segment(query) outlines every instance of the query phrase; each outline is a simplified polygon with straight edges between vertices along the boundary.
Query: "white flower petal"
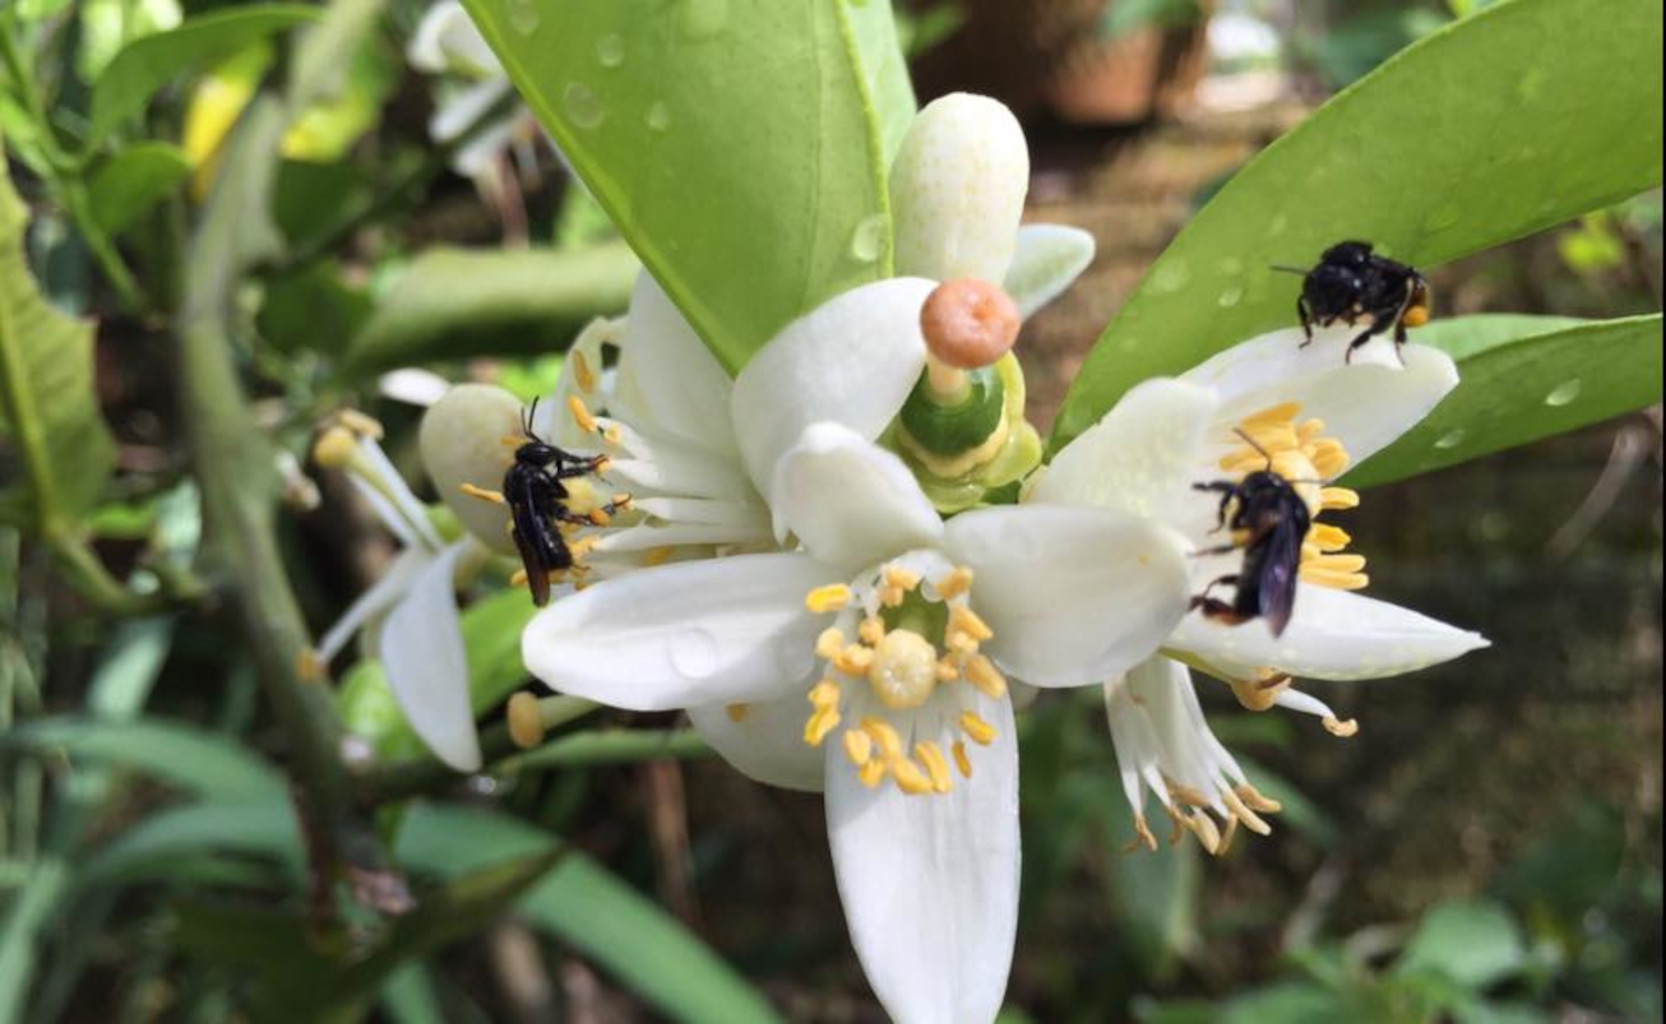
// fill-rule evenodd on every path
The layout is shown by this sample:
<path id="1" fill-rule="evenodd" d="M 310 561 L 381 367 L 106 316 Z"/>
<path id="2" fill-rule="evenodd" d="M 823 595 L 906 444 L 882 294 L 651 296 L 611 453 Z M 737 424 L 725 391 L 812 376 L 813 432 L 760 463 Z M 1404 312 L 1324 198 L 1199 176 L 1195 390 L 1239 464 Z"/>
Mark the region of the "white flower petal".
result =
<path id="1" fill-rule="evenodd" d="M 971 779 L 956 778 L 949 794 L 906 795 L 888 783 L 871 790 L 862 785 L 838 742 L 827 741 L 827 820 L 836 876 L 852 941 L 875 993 L 892 1018 L 904 1024 L 960 1024 L 992 1021 L 1000 1008 L 1010 967 L 1016 923 L 1020 859 L 1017 793 L 1018 769 L 1015 730 L 1010 706 L 1002 700 L 990 712 L 998 737 L 989 747 L 975 750 Z"/>
<path id="2" fill-rule="evenodd" d="M 778 698 L 733 705 L 710 705 L 688 708 L 689 718 L 702 737 L 731 765 L 760 783 L 806 792 L 822 792 L 824 777 L 824 752 L 804 742 L 804 727 L 811 708 L 803 693 L 798 693 Z"/>
<path id="3" fill-rule="evenodd" d="M 375 486 L 356 473 L 349 474 L 349 478 L 356 489 L 374 509 L 386 527 L 397 536 L 404 546 L 423 545 L 432 553 L 438 552 L 444 545 L 428 519 L 427 508 L 413 493 L 402 476 L 374 439 L 365 436 L 357 441 L 359 452 L 366 461 L 379 486 Z"/>
<path id="4" fill-rule="evenodd" d="M 381 658 L 389 687 L 418 737 L 446 764 L 461 772 L 478 771 L 482 761 L 470 703 L 468 671 L 453 587 L 453 574 L 464 544 L 456 544 L 431 561 L 414 580 L 406 597 L 390 613 L 381 634 Z"/>
<path id="5" fill-rule="evenodd" d="M 1004 281 L 1013 258 L 1014 245 L 1029 178 L 1029 157 L 1023 130 L 1006 105 L 987 97 L 956 93 L 934 100 L 917 114 L 896 156 L 889 179 L 895 239 L 896 272 L 944 281 L 968 276 L 996 283 Z"/>
<path id="6" fill-rule="evenodd" d="M 664 431 L 708 449 L 721 452 L 734 452 L 736 448 L 728 408 L 732 385 L 730 378 L 685 318 L 646 270 L 639 275 L 632 297 L 623 340 L 619 374 L 630 379 L 642 413 Z"/>
<path id="7" fill-rule="evenodd" d="M 819 620 L 804 609 L 807 591 L 836 578 L 830 569 L 801 554 L 759 554 L 674 564 L 645 570 L 594 585 L 545 608 L 522 633 L 522 656 L 529 671 L 554 689 L 632 710 L 664 710 L 758 699 L 787 692 L 811 671 Z"/>
<path id="8" fill-rule="evenodd" d="M 431 138 L 438 142 L 448 142 L 460 136 L 511 91 L 511 84 L 507 78 L 498 78 L 471 84 L 451 94 L 439 104 L 430 119 L 428 128 Z M 510 114 L 497 120 L 487 134 L 494 134 L 496 143 L 489 148 L 494 152 L 503 148 L 513 131 L 514 116 Z M 470 145 L 479 145 L 477 139 Z"/>
<path id="9" fill-rule="evenodd" d="M 1339 680 L 1353 680 L 1391 676 L 1421 669 L 1489 645 L 1480 634 L 1456 628 L 1402 607 L 1356 594 L 1313 585 L 1299 584 L 1292 618 L 1282 637 L 1274 638 L 1261 620 L 1228 627 L 1195 613 L 1184 619 L 1167 646 L 1193 655 L 1203 666 L 1235 679 L 1253 679 L 1257 668 L 1268 667 L 1300 677 Z"/>
<path id="10" fill-rule="evenodd" d="M 318 642 L 315 651 L 321 662 L 328 663 L 342 650 L 346 643 L 369 620 L 385 611 L 402 598 L 412 582 L 433 557 L 429 551 L 419 546 L 405 548 L 394 558 L 380 578 L 354 601 Z"/>
<path id="11" fill-rule="evenodd" d="M 799 442 L 778 461 L 773 488 L 778 539 L 783 525 L 795 534 L 808 552 L 819 560 L 850 572 L 916 547 L 934 546 L 942 532 L 942 521 L 901 459 L 835 422 L 810 425 Z"/>
<path id="12" fill-rule="evenodd" d="M 1018 228 L 1013 262 L 1005 277 L 1004 287 L 1016 304 L 1022 317 L 1026 318 L 1066 290 L 1091 263 L 1095 252 L 1095 239 L 1088 232 L 1070 226 L 1050 224 L 1029 224 Z"/>
<path id="13" fill-rule="evenodd" d="M 925 347 L 919 324 L 920 310 L 935 284 L 920 278 L 893 278 L 864 285 L 841 294 L 786 327 L 755 356 L 735 381 L 732 409 L 735 432 L 748 471 L 760 492 L 771 485 L 776 462 L 812 422 L 840 422 L 868 440 L 876 439 L 897 414 L 924 369 Z"/>
<path id="14" fill-rule="evenodd" d="M 470 533 L 497 553 L 514 554 L 515 546 L 507 530 L 510 515 L 506 506 L 471 496 L 461 491 L 464 484 L 490 491 L 499 491 L 514 450 L 502 442 L 504 438 L 521 436 L 522 404 L 514 395 L 495 385 L 467 383 L 454 387 L 424 413 L 419 430 L 419 448 L 426 470 L 441 498 Z"/>
<path id="15" fill-rule="evenodd" d="M 946 544 L 952 558 L 974 570 L 972 604 L 995 632 L 984 648 L 1002 668 L 1037 686 L 1072 686 L 1092 684 L 1125 671 L 1154 652 L 1185 613 L 1190 596 L 1187 547 L 1183 538 L 1162 526 L 1104 510 L 1028 505 L 977 510 L 955 517 L 946 526 Z"/>
<path id="16" fill-rule="evenodd" d="M 1153 379 L 1134 387 L 1099 421 L 1060 451 L 1025 498 L 1027 502 L 1098 506 L 1156 520 L 1188 534 L 1192 519 L 1202 526 L 1212 511 L 1212 502 L 1190 490 L 1189 482 L 1203 463 L 1205 437 L 1215 417 L 1217 398 L 1213 389 L 1170 379 Z"/>
<path id="17" fill-rule="evenodd" d="M 489 75 L 507 79 L 501 65 L 461 4 L 455 0 L 442 0 L 429 8 L 420 22 L 407 48 L 407 58 L 414 68 L 431 73 L 452 70 L 478 75 Z"/>
<path id="18" fill-rule="evenodd" d="M 415 367 L 405 367 L 382 374 L 377 381 L 378 390 L 384 397 L 425 409 L 438 401 L 451 387 L 450 381 L 431 371 Z"/>
<path id="19" fill-rule="evenodd" d="M 451 170 L 459 176 L 473 181 L 484 198 L 492 200 L 502 188 L 494 172 L 494 164 L 498 157 L 513 141 L 515 126 L 514 118 L 505 118 L 490 124 L 456 151 L 450 162 Z"/>
<path id="20" fill-rule="evenodd" d="M 1356 328 L 1317 329 L 1313 343 L 1304 348 L 1301 329 L 1278 330 L 1232 347 L 1182 375 L 1183 381 L 1215 387 L 1222 398 L 1217 418 L 1216 441 L 1224 449 L 1242 444 L 1229 431 L 1248 415 L 1292 400 L 1301 404 L 1300 419 L 1318 418 L 1326 424 L 1325 434 L 1341 440 L 1355 466 L 1399 437 L 1427 415 L 1458 382 L 1458 372 L 1449 355 L 1425 345 L 1409 344 L 1402 348 L 1404 369 L 1394 357 L 1392 340 L 1378 340 L 1356 352 L 1352 363 L 1343 362 L 1348 341 L 1360 332 Z"/>

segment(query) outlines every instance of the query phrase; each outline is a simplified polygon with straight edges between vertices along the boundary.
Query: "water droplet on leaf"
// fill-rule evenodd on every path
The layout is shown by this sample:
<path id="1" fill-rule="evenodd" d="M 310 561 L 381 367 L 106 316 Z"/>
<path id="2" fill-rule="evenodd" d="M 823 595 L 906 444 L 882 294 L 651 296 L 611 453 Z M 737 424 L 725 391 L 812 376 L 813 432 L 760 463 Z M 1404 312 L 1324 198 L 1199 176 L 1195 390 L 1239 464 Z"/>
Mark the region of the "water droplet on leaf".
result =
<path id="1" fill-rule="evenodd" d="M 1443 435 L 1434 442 L 1434 448 L 1442 450 L 1448 450 L 1456 447 L 1464 440 L 1465 432 L 1462 428 L 1457 428 Z"/>
<path id="2" fill-rule="evenodd" d="M 569 82 L 563 93 L 563 104 L 569 118 L 576 127 L 583 129 L 594 129 L 602 123 L 605 113 L 600 100 L 588 86 L 578 82 Z"/>
<path id="3" fill-rule="evenodd" d="M 530 35 L 538 29 L 541 19 L 536 0 L 507 0 L 506 5 L 507 18 L 512 29 L 523 35 Z"/>
<path id="4" fill-rule="evenodd" d="M 648 128 L 654 132 L 663 133 L 670 128 L 672 121 L 671 111 L 667 103 L 663 101 L 656 101 L 648 108 L 645 118 Z"/>
<path id="5" fill-rule="evenodd" d="M 873 262 L 879 259 L 884 252 L 888 239 L 889 224 L 885 215 L 875 214 L 863 219 L 857 226 L 852 235 L 851 244 L 851 254 L 861 262 Z"/>
<path id="6" fill-rule="evenodd" d="M 1189 281 L 1191 276 L 1190 271 L 1184 262 L 1175 261 L 1162 264 L 1154 271 L 1151 283 L 1152 289 L 1160 293 L 1173 293 L 1182 289 Z"/>
<path id="7" fill-rule="evenodd" d="M 684 0 L 679 16 L 679 23 L 682 33 L 691 40 L 711 39 L 723 31 L 728 13 L 726 0 Z"/>
<path id="8" fill-rule="evenodd" d="M 1544 399 L 1545 404 L 1552 407 L 1563 407 L 1571 403 L 1578 398 L 1582 389 L 1582 382 L 1577 378 L 1573 378 L 1559 385 L 1546 395 Z"/>
<path id="9" fill-rule="evenodd" d="M 1238 286 L 1233 286 L 1223 291 L 1218 298 L 1218 305 L 1223 308 L 1231 308 L 1235 306 L 1243 299 L 1244 289 Z"/>
<path id="10" fill-rule="evenodd" d="M 601 38 L 596 44 L 596 53 L 598 62 L 604 67 L 615 68 L 623 64 L 625 57 L 625 47 L 624 40 L 616 34 L 611 34 Z"/>

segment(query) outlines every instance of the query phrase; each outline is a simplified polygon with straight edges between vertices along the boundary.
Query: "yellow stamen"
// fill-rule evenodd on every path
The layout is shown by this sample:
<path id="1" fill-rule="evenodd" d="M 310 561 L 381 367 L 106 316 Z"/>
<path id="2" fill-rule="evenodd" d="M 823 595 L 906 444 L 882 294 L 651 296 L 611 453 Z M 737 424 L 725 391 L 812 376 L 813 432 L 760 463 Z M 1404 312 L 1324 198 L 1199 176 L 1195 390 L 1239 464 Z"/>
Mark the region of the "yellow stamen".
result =
<path id="1" fill-rule="evenodd" d="M 1351 536 L 1345 531 L 1333 525 L 1316 522 L 1312 527 L 1307 540 L 1321 552 L 1329 553 L 1343 550 L 1351 541 Z"/>
<path id="2" fill-rule="evenodd" d="M 1242 822 L 1244 826 L 1260 835 L 1268 835 L 1271 831 L 1270 825 L 1256 814 L 1235 792 L 1228 790 L 1221 794 L 1222 800 L 1234 816 L 1232 820 Z"/>
<path id="3" fill-rule="evenodd" d="M 651 567 L 662 565 L 670 559 L 675 551 L 674 546 L 666 545 L 648 550 L 644 555 L 642 561 L 644 566 Z"/>
<path id="4" fill-rule="evenodd" d="M 841 722 L 841 716 L 835 707 L 827 707 L 818 710 L 810 716 L 805 726 L 804 739 L 807 744 L 813 747 L 819 747 L 828 735 Z"/>
<path id="5" fill-rule="evenodd" d="M 971 779 L 972 775 L 972 765 L 963 741 L 955 740 L 952 746 L 952 752 L 956 766 L 963 778 Z"/>
<path id="6" fill-rule="evenodd" d="M 959 717 L 959 725 L 969 738 L 980 745 L 987 746 L 997 738 L 998 733 L 994 726 L 972 711 L 966 710 Z"/>
<path id="7" fill-rule="evenodd" d="M 1185 806 L 1200 808 L 1207 807 L 1209 802 L 1206 796 L 1200 791 L 1192 787 L 1171 781 L 1167 781 L 1167 786 L 1171 799 Z"/>
<path id="8" fill-rule="evenodd" d="M 899 758 L 888 766 L 891 773 L 899 789 L 908 795 L 923 795 L 933 791 L 933 783 L 926 773 L 914 762 L 905 758 Z"/>
<path id="9" fill-rule="evenodd" d="M 920 574 L 895 565 L 886 567 L 883 576 L 886 585 L 906 592 L 910 592 L 917 588 L 921 580 Z"/>
<path id="10" fill-rule="evenodd" d="M 499 442 L 502 446 L 516 449 L 527 442 L 527 438 L 516 435 L 505 435 L 499 438 Z"/>
<path id="11" fill-rule="evenodd" d="M 1299 578 L 1304 582 L 1333 589 L 1353 591 L 1365 588 L 1369 583 L 1369 576 L 1359 573 L 1340 573 L 1317 569 L 1311 569 L 1304 565 L 1300 571 Z"/>
<path id="12" fill-rule="evenodd" d="M 935 582 L 934 586 L 938 593 L 941 600 L 947 601 L 964 593 L 969 590 L 973 579 L 973 571 L 965 567 L 957 567 L 941 579 Z"/>
<path id="13" fill-rule="evenodd" d="M 958 664 L 953 658 L 945 657 L 938 661 L 936 669 L 936 676 L 939 682 L 945 683 L 955 681 L 961 678 L 961 672 Z"/>
<path id="14" fill-rule="evenodd" d="M 1137 838 L 1136 842 L 1144 845 L 1148 850 L 1155 852 L 1158 848 L 1158 841 L 1150 829 L 1143 813 L 1136 813 L 1134 819 L 1134 826 Z"/>
<path id="15" fill-rule="evenodd" d="M 1230 680 L 1229 684 L 1240 704 L 1247 710 L 1259 712 L 1265 711 L 1274 706 L 1278 695 L 1290 682 L 1290 676 L 1263 669 L 1260 678 L 1253 680 Z"/>
<path id="16" fill-rule="evenodd" d="M 837 683 L 830 678 L 824 678 L 811 688 L 807 695 L 809 702 L 818 709 L 837 706 L 841 697 L 841 689 Z"/>
<path id="17" fill-rule="evenodd" d="M 1359 725 L 1357 719 L 1341 720 L 1332 715 L 1327 715 L 1322 720 L 1323 727 L 1333 735 L 1340 738 L 1351 738 L 1359 732 Z"/>
<path id="18" fill-rule="evenodd" d="M 1235 792 L 1244 803 L 1252 809 L 1262 813 L 1277 813 L 1282 810 L 1282 806 L 1279 802 L 1267 797 L 1250 784 L 1244 783 L 1236 787 Z"/>
<path id="19" fill-rule="evenodd" d="M 837 657 L 843 649 L 845 642 L 844 634 L 835 627 L 830 627 L 820 633 L 815 643 L 814 652 L 819 659 L 830 661 Z"/>
<path id="20" fill-rule="evenodd" d="M 874 649 L 852 644 L 845 647 L 836 654 L 831 660 L 833 667 L 839 671 L 852 676 L 862 676 L 868 673 L 875 660 Z"/>
<path id="21" fill-rule="evenodd" d="M 569 411 L 576 425 L 585 432 L 596 432 L 599 428 L 597 422 L 591 414 L 580 396 L 576 395 L 569 395 L 567 402 Z"/>
<path id="22" fill-rule="evenodd" d="M 544 740 L 545 728 L 537 698 L 530 693 L 520 692 L 512 696 L 507 705 L 506 716 L 509 735 L 516 746 L 522 749 L 530 749 L 537 746 Z"/>
<path id="23" fill-rule="evenodd" d="M 858 769 L 858 779 L 866 787 L 871 789 L 876 787 L 884 778 L 887 772 L 887 765 L 885 761 L 876 758 L 868 761 Z"/>
<path id="24" fill-rule="evenodd" d="M 741 702 L 726 705 L 725 712 L 730 721 L 736 724 L 744 723 L 750 712 L 751 708 L 750 704 Z"/>
<path id="25" fill-rule="evenodd" d="M 868 715 L 861 720 L 859 727 L 871 737 L 887 761 L 898 760 L 904 755 L 901 739 L 895 728 L 882 719 Z"/>
<path id="26" fill-rule="evenodd" d="M 337 425 L 325 429 L 314 444 L 312 453 L 314 462 L 320 467 L 332 469 L 345 468 L 358 457 L 358 438 L 347 428 Z"/>
<path id="27" fill-rule="evenodd" d="M 852 596 L 849 586 L 841 583 L 836 583 L 815 588 L 806 594 L 805 604 L 808 611 L 815 614 L 823 614 L 838 611 L 847 606 Z"/>
<path id="28" fill-rule="evenodd" d="M 883 619 L 877 616 L 864 618 L 858 628 L 858 636 L 861 642 L 876 648 L 885 635 L 886 631 Z"/>
<path id="29" fill-rule="evenodd" d="M 360 411 L 348 407 L 338 411 L 335 415 L 336 422 L 360 437 L 378 441 L 384 438 L 384 430 L 379 421 Z"/>
<path id="30" fill-rule="evenodd" d="M 993 699 L 999 699 L 1007 694 L 1007 685 L 1005 679 L 988 658 L 982 655 L 975 655 L 967 660 L 964 669 L 965 678 L 982 693 Z"/>
<path id="31" fill-rule="evenodd" d="M 1239 827 L 1239 819 L 1235 817 L 1229 817 L 1226 822 L 1226 826 L 1215 854 L 1218 857 L 1224 857 L 1229 851 L 1237 834 Z"/>
<path id="32" fill-rule="evenodd" d="M 505 504 L 506 500 L 501 492 L 484 489 L 469 483 L 459 484 L 459 490 L 465 495 L 497 504 Z"/>
<path id="33" fill-rule="evenodd" d="M 853 764 L 859 767 L 864 767 L 870 763 L 873 750 L 873 740 L 866 732 L 859 729 L 849 729 L 843 735 L 842 742 L 846 755 Z"/>
<path id="34" fill-rule="evenodd" d="M 978 642 L 990 640 L 994 634 L 990 627 L 970 607 L 963 604 L 951 605 L 947 628 L 963 632 Z"/>
<path id="35" fill-rule="evenodd" d="M 580 351 L 571 351 L 568 356 L 573 366 L 575 380 L 580 390 L 586 393 L 594 392 L 597 384 L 597 379 L 587 360 Z"/>
<path id="36" fill-rule="evenodd" d="M 1241 424 L 1248 433 L 1259 427 L 1289 422 L 1299 414 L 1302 408 L 1299 402 L 1287 401 L 1251 414 L 1244 418 Z"/>
<path id="37" fill-rule="evenodd" d="M 1199 812 L 1182 816 L 1181 820 L 1193 833 L 1209 854 L 1215 855 L 1221 850 L 1221 837 L 1217 826 L 1207 814 Z"/>
<path id="38" fill-rule="evenodd" d="M 948 764 L 941 749 L 935 741 L 925 741 L 916 744 L 914 751 L 915 756 L 924 768 L 930 780 L 932 789 L 938 793 L 948 793 L 952 787 L 952 778 Z"/>
<path id="39" fill-rule="evenodd" d="M 1322 510 L 1343 510 L 1358 507 L 1360 500 L 1358 493 L 1353 490 L 1341 487 L 1327 486 L 1320 489 L 1320 504 Z"/>
<path id="40" fill-rule="evenodd" d="M 513 587 L 522 587 L 526 585 L 528 580 L 528 574 L 525 569 L 520 569 L 513 572 L 509 579 L 509 585 Z"/>

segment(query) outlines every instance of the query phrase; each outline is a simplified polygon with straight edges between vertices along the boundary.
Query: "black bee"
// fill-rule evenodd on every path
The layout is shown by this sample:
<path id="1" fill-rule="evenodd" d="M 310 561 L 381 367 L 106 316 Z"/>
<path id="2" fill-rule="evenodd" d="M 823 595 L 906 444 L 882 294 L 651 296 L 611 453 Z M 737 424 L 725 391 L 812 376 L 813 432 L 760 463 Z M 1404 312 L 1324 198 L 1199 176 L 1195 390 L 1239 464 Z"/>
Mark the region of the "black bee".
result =
<path id="1" fill-rule="evenodd" d="M 1306 271 L 1297 310 L 1309 344 L 1313 339 L 1313 324 L 1324 327 L 1340 322 L 1353 326 L 1363 321 L 1368 327 L 1350 343 L 1344 361 L 1351 361 L 1353 352 L 1374 337 L 1392 328 L 1397 353 L 1407 339 L 1406 328 L 1421 326 L 1430 316 L 1430 294 L 1427 282 L 1415 268 L 1375 254 L 1371 243 L 1347 240 L 1325 250 L 1318 265 Z"/>
<path id="2" fill-rule="evenodd" d="M 522 430 L 527 442 L 518 446 L 503 481 L 502 493 L 511 513 L 512 532 L 527 578 L 535 606 L 543 607 L 550 598 L 550 576 L 570 569 L 576 561 L 560 529 L 560 524 L 597 525 L 597 518 L 572 512 L 567 505 L 570 495 L 562 481 L 597 473 L 606 465 L 606 456 L 576 456 L 538 438 L 531 427 L 537 401 L 522 416 Z M 624 504 L 622 499 L 602 507 L 601 521 Z"/>
<path id="3" fill-rule="evenodd" d="M 1192 597 L 1191 606 L 1210 618 L 1233 626 L 1255 618 L 1264 618 L 1275 638 L 1284 632 L 1292 614 L 1303 543 L 1313 522 L 1309 508 L 1292 483 L 1272 470 L 1269 456 L 1267 469 L 1248 473 L 1240 482 L 1224 481 L 1193 484 L 1195 490 L 1221 493 L 1217 529 L 1231 527 L 1235 542 L 1199 552 L 1203 554 L 1224 554 L 1240 548 L 1245 552 L 1239 573 L 1224 575 L 1210 582 L 1201 594 Z M 1235 586 L 1235 593 L 1230 603 L 1210 596 L 1210 590 L 1219 584 Z M 1240 433 L 1253 447 L 1267 455 L 1253 440 Z M 1227 508 L 1237 501 L 1229 521 Z"/>

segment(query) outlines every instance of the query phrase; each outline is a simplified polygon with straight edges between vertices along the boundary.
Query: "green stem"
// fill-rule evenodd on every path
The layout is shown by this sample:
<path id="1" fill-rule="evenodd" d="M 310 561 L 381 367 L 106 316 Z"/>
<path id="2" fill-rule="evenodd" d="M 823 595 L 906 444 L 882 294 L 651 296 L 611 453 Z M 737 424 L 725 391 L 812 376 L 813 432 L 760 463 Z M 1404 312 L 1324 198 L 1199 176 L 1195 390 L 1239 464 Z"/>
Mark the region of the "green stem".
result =
<path id="1" fill-rule="evenodd" d="M 506 772 L 625 763 L 659 759 L 696 759 L 711 756 L 714 752 L 694 729 L 653 730 L 607 729 L 577 733 L 563 737 L 505 761 L 500 767 Z"/>

